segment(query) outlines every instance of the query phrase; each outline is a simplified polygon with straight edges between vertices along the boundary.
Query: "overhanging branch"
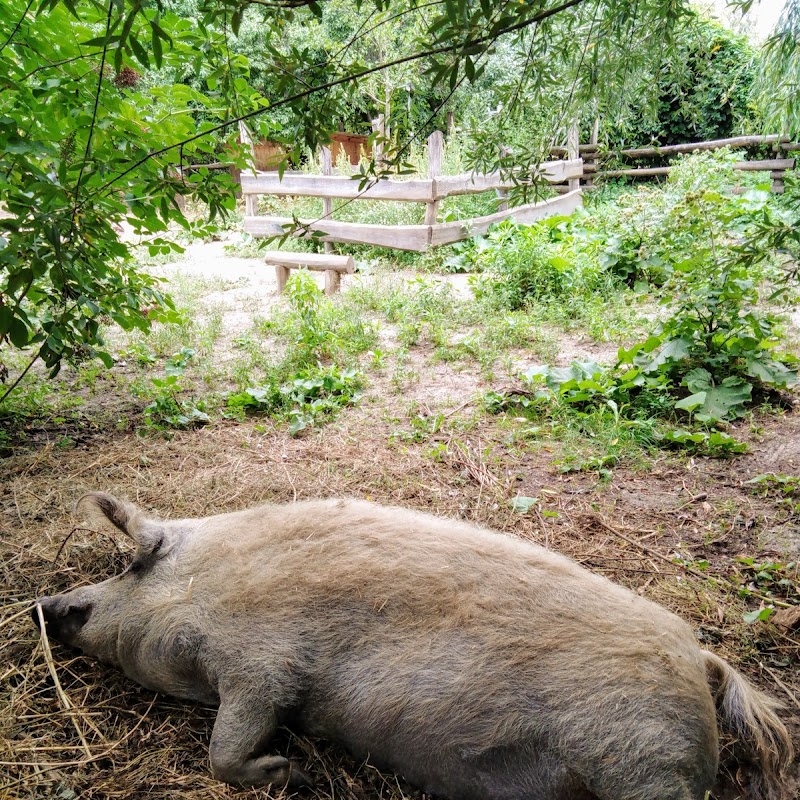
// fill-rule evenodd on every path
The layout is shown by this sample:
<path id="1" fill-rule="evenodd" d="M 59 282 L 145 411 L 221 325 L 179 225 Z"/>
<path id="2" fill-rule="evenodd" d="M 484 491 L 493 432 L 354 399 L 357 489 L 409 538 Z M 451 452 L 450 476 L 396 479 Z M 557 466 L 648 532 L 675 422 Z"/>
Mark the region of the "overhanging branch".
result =
<path id="1" fill-rule="evenodd" d="M 127 175 L 134 171 L 151 159 L 180 148 L 207 136 L 225 130 L 231 126 L 285 106 L 312 95 L 365 77 L 392 67 L 447 53 L 459 52 L 485 44 L 510 33 L 520 31 L 574 7 L 581 5 L 588 0 L 567 0 L 559 5 L 538 13 L 529 18 L 505 27 L 490 34 L 410 54 L 352 74 L 340 77 L 314 87 L 309 88 L 269 105 L 220 123 L 202 132 L 170 145 L 151 151 L 102 185 L 94 192 L 87 196 L 77 208 L 82 207 L 95 195 L 105 191 Z"/>

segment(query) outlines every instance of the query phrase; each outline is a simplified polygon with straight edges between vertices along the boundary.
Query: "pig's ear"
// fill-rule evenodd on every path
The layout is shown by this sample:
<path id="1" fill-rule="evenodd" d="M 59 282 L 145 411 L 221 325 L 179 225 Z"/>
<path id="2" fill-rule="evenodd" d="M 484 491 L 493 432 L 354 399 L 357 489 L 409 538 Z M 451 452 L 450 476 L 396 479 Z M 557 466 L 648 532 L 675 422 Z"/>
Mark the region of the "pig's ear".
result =
<path id="1" fill-rule="evenodd" d="M 97 515 L 98 512 L 122 532 L 132 538 L 140 549 L 150 552 L 159 547 L 164 541 L 164 528 L 159 521 L 148 518 L 137 506 L 124 500 L 120 500 L 109 494 L 101 492 L 91 492 L 81 497 L 77 504 L 77 511 Z"/>

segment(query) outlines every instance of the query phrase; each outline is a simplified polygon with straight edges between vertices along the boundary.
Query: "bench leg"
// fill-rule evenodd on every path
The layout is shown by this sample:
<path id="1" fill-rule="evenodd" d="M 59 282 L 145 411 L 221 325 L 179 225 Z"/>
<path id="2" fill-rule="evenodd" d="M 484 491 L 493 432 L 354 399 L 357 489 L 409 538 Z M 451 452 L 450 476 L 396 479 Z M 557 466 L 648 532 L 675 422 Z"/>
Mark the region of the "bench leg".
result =
<path id="1" fill-rule="evenodd" d="M 290 268 L 284 266 L 276 265 L 275 267 L 277 284 L 279 293 L 283 292 L 290 274 Z"/>
<path id="2" fill-rule="evenodd" d="M 335 270 L 325 270 L 325 292 L 327 295 L 331 295 L 339 291 L 340 285 L 340 273 Z"/>

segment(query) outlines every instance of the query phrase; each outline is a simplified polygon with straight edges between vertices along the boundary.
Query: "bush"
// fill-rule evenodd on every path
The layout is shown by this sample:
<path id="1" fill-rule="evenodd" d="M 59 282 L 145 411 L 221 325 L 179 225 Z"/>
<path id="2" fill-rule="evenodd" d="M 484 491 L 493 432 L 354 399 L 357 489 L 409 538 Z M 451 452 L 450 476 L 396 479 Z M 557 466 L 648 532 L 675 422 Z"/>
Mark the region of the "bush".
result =
<path id="1" fill-rule="evenodd" d="M 652 77 L 657 98 L 652 112 L 629 120 L 623 131 L 606 131 L 612 147 L 628 143 L 641 144 L 657 140 L 661 145 L 726 138 L 755 127 L 750 118 L 752 114 L 750 92 L 756 73 L 756 54 L 745 36 L 733 32 L 717 22 L 692 13 L 677 31 L 677 53 L 672 52 L 668 61 L 657 66 Z"/>
<path id="2" fill-rule="evenodd" d="M 476 297 L 489 301 L 501 308 L 512 310 L 519 309 L 538 299 L 567 297 L 574 298 L 602 288 L 602 270 L 596 261 L 586 255 L 573 239 L 559 228 L 570 224 L 567 217 L 552 217 L 544 222 L 529 226 L 521 226 L 507 220 L 491 230 L 486 238 L 473 252 L 475 262 L 482 274 L 474 276 L 471 281 Z"/>
<path id="3" fill-rule="evenodd" d="M 607 269 L 628 280 L 649 277 L 658 268 L 663 319 L 654 323 L 647 338 L 619 351 L 617 363 L 611 369 L 588 363 L 563 368 L 535 367 L 525 372 L 526 393 L 501 399 L 503 404 L 520 403 L 542 410 L 551 404 L 579 415 L 610 408 L 617 419 L 636 421 L 655 416 L 696 426 L 663 431 L 660 439 L 664 445 L 687 447 L 716 455 L 741 452 L 742 445 L 714 427 L 741 416 L 754 401 L 796 384 L 798 359 L 780 351 L 779 323 L 773 304 L 786 294 L 786 280 L 795 277 L 800 202 L 792 199 L 791 179 L 789 197 L 779 202 L 759 188 L 736 196 L 725 191 L 735 180 L 732 168 L 732 153 L 688 157 L 679 163 L 665 190 L 646 189 L 627 196 L 615 211 L 597 208 L 556 226 L 564 240 L 586 260 L 597 259 Z M 528 242 L 524 236 L 508 241 L 505 254 L 527 250 Z M 536 290 L 559 291 L 563 284 L 543 279 Z M 770 296 L 764 301 L 761 286 L 770 286 Z"/>

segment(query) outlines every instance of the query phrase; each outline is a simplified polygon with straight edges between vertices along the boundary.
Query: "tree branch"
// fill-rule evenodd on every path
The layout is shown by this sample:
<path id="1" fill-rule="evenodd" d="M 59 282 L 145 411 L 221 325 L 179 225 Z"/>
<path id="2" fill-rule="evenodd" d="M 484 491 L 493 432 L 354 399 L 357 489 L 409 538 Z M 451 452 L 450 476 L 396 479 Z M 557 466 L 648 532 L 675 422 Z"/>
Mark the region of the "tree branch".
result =
<path id="1" fill-rule="evenodd" d="M 0 47 L 0 55 L 6 47 L 11 41 L 19 29 L 26 18 L 33 4 L 33 0 L 29 0 L 25 10 L 6 40 Z"/>
<path id="2" fill-rule="evenodd" d="M 22 80 L 26 80 L 41 71 L 57 67 L 87 58 L 93 58 L 102 51 L 95 51 L 95 52 L 83 54 L 58 61 L 51 62 L 47 64 L 37 67 L 23 76 Z"/>
<path id="3" fill-rule="evenodd" d="M 95 94 L 93 111 L 84 154 L 74 192 L 74 202 L 71 226 L 73 229 L 77 214 L 79 194 L 81 184 L 90 153 L 93 133 L 96 122 L 108 48 L 108 42 L 111 25 L 114 0 L 109 0 L 108 7 L 105 37 L 98 77 L 97 89 Z"/>
<path id="4" fill-rule="evenodd" d="M 151 159 L 239 123 L 292 103 L 316 93 L 350 82 L 401 64 L 417 61 L 424 58 L 473 47 L 493 41 L 504 35 L 524 29 L 564 11 L 582 4 L 588 0 L 567 0 L 559 5 L 541 12 L 526 20 L 521 21 L 498 31 L 477 38 L 414 53 L 371 68 L 335 79 L 292 95 L 263 108 L 259 108 L 240 116 L 218 124 L 200 133 L 150 152 L 106 182 L 76 206 L 76 211 L 85 205 L 91 197 L 104 191 Z"/>
<path id="5" fill-rule="evenodd" d="M 0 397 L 0 405 L 9 396 L 24 378 L 39 358 L 41 353 L 41 348 L 39 349 L 29 362 L 25 368 L 13 382 L 3 393 Z"/>

